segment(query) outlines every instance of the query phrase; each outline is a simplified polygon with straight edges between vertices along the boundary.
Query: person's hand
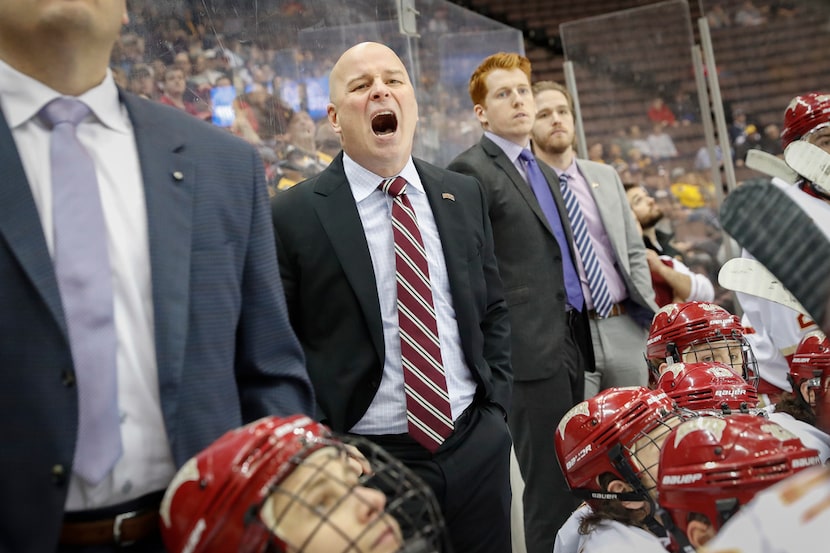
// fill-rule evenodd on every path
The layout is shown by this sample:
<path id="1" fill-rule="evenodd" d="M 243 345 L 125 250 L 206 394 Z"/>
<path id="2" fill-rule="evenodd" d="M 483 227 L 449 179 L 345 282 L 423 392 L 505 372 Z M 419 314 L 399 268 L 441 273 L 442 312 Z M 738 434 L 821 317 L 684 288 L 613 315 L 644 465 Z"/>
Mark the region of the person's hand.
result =
<path id="1" fill-rule="evenodd" d="M 646 255 L 649 268 L 651 272 L 655 273 L 660 274 L 663 269 L 666 265 L 661 260 L 658 253 L 650 249 L 646 249 Z"/>

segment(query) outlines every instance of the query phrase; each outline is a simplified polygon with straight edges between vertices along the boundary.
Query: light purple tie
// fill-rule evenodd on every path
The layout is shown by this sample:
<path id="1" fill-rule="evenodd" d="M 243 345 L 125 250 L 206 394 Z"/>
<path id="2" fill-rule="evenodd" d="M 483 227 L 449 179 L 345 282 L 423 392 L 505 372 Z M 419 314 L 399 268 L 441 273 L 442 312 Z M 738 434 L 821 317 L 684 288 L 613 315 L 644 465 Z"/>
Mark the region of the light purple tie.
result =
<path id="1" fill-rule="evenodd" d="M 73 471 L 89 483 L 97 484 L 107 475 L 122 454 L 117 388 L 116 354 L 117 344 L 114 321 L 112 273 L 109 261 L 107 233 L 93 160 L 76 135 L 76 127 L 91 110 L 82 102 L 69 98 L 58 98 L 41 109 L 38 117 L 51 129 L 50 152 L 53 200 L 54 244 L 54 264 L 68 331 L 79 396 L 79 425 Z"/>

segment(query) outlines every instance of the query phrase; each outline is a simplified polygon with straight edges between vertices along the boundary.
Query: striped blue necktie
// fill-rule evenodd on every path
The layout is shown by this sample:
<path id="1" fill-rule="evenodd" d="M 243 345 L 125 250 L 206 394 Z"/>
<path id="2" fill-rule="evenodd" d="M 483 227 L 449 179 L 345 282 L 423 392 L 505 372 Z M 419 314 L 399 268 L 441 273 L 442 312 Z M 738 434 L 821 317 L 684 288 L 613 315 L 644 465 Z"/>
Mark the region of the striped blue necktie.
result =
<path id="1" fill-rule="evenodd" d="M 574 241 L 580 256 L 586 274 L 595 311 L 600 318 L 604 318 L 608 316 L 613 306 L 613 302 L 604 276 L 590 237 L 586 223 L 576 196 L 569 186 L 567 174 L 562 173 L 559 178 L 561 191 L 574 236 Z"/>

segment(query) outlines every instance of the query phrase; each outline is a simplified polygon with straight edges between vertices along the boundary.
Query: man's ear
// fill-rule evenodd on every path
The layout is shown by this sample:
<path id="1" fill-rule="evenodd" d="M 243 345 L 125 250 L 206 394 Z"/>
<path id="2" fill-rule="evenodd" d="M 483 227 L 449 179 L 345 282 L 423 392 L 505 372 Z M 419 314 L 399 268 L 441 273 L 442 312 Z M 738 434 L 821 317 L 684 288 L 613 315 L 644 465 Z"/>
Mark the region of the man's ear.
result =
<path id="1" fill-rule="evenodd" d="M 802 397 L 811 407 L 815 407 L 815 391 L 810 389 L 809 385 L 809 381 L 806 380 L 801 383 L 800 388 L 800 392 Z"/>
<path id="2" fill-rule="evenodd" d="M 334 132 L 339 135 L 341 134 L 341 128 L 338 121 L 338 116 L 336 106 L 332 103 L 327 104 L 327 118 Z"/>
<path id="3" fill-rule="evenodd" d="M 488 124 L 488 122 L 485 111 L 484 107 L 480 104 L 476 104 L 474 107 L 474 112 L 481 125 L 486 128 Z"/>
<path id="4" fill-rule="evenodd" d="M 699 549 L 711 540 L 715 535 L 715 531 L 711 524 L 697 520 L 691 520 L 687 526 L 686 533 L 690 543 L 695 549 Z"/>
<path id="5" fill-rule="evenodd" d="M 622 493 L 632 492 L 633 490 L 631 485 L 621 480 L 612 480 L 608 485 L 607 489 L 609 492 L 621 494 Z M 640 501 L 621 501 L 621 503 L 625 508 L 633 510 L 642 509 L 645 505 L 645 500 Z"/>

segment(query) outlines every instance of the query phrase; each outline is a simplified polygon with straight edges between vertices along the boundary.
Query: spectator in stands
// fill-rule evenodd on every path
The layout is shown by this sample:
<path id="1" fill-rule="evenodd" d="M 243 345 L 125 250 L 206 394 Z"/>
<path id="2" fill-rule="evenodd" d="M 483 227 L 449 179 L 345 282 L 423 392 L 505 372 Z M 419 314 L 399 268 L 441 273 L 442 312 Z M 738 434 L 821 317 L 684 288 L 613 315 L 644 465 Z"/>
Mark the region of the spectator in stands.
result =
<path id="1" fill-rule="evenodd" d="M 672 109 L 681 125 L 686 126 L 697 121 L 698 119 L 698 107 L 692 101 L 691 97 L 688 93 L 681 91 L 676 92 Z"/>
<path id="2" fill-rule="evenodd" d="M 678 125 L 675 115 L 662 97 L 655 97 L 652 101 L 647 113 L 649 120 L 654 124 L 661 124 L 673 126 Z"/>
<path id="3" fill-rule="evenodd" d="M 682 262 L 679 252 L 671 246 L 669 237 L 661 232 L 660 235 L 666 243 L 665 249 L 661 244 L 656 226 L 663 216 L 655 202 L 643 187 L 631 184 L 624 184 L 630 207 L 638 223 L 647 251 L 647 258 L 657 305 L 661 307 L 667 304 L 691 301 L 703 301 L 710 302 L 714 300 L 714 288 L 707 276 L 693 272 Z"/>
<path id="4" fill-rule="evenodd" d="M 767 21 L 761 10 L 755 6 L 752 0 L 745 0 L 735 12 L 734 21 L 736 25 L 744 27 L 761 25 Z"/>
<path id="5" fill-rule="evenodd" d="M 623 151 L 619 143 L 615 142 L 611 142 L 609 145 L 607 158 L 610 165 L 615 168 L 627 168 L 628 163 L 623 155 Z"/>
<path id="6" fill-rule="evenodd" d="M 712 165 L 710 159 L 709 150 L 706 144 L 702 144 L 696 152 L 693 167 L 695 171 L 705 171 L 711 169 Z M 718 167 L 721 167 L 723 163 L 723 158 L 720 146 L 715 144 L 714 150 Z"/>
<path id="7" fill-rule="evenodd" d="M 128 82 L 128 90 L 134 94 L 141 96 L 148 99 L 156 99 L 158 95 L 152 68 L 148 65 L 144 64 L 136 64 L 130 71 Z"/>
<path id="8" fill-rule="evenodd" d="M 203 117 L 210 112 L 200 112 L 194 104 L 184 99 L 184 95 L 186 88 L 186 84 L 184 72 L 179 68 L 174 66 L 169 68 L 165 71 L 164 82 L 164 91 L 159 100 L 160 103 L 171 106 L 198 117 Z"/>
<path id="9" fill-rule="evenodd" d="M 623 150 L 628 153 L 630 158 L 630 152 L 632 148 L 636 148 L 642 156 L 647 157 L 651 156 L 650 146 L 647 139 L 642 136 L 641 130 L 639 125 L 631 125 L 629 129 L 628 138 L 629 146 L 628 150 Z"/>
<path id="10" fill-rule="evenodd" d="M 209 56 L 215 57 L 215 52 L 211 51 L 199 52 L 192 56 L 192 74 L 189 78 L 189 83 L 193 86 L 198 88 L 204 85 L 212 86 L 222 74 L 222 73 L 211 68 L 208 63 Z"/>
<path id="11" fill-rule="evenodd" d="M 762 135 L 758 145 L 761 150 L 776 156 L 782 156 L 784 151 L 782 145 L 780 128 L 774 124 L 769 124 L 764 127 Z"/>
<path id="12" fill-rule="evenodd" d="M 721 4 L 716 4 L 706 11 L 706 16 L 708 24 L 711 29 L 717 29 L 726 28 L 731 26 L 731 20 L 728 13 Z"/>
<path id="13" fill-rule="evenodd" d="M 318 174 L 330 164 L 333 158 L 319 150 L 316 143 L 316 136 L 317 128 L 311 116 L 305 111 L 297 111 L 292 113 L 288 121 L 287 130 L 284 139 L 286 143 L 279 155 L 281 159 L 280 166 L 284 177 L 278 182 L 278 189 L 284 190 L 293 186 L 302 180 L 307 179 Z"/>
<path id="14" fill-rule="evenodd" d="M 665 131 L 665 123 L 655 123 L 652 128 L 652 132 L 648 135 L 647 139 L 651 156 L 654 161 L 658 161 L 678 157 L 678 152 L 670 135 Z"/>
<path id="15" fill-rule="evenodd" d="M 602 142 L 595 142 L 590 144 L 588 150 L 588 160 L 598 163 L 606 163 L 603 156 L 604 154 L 604 147 Z"/>

